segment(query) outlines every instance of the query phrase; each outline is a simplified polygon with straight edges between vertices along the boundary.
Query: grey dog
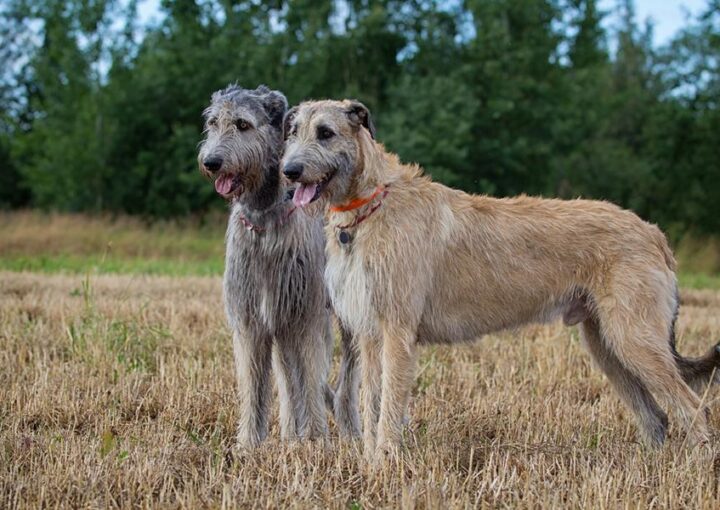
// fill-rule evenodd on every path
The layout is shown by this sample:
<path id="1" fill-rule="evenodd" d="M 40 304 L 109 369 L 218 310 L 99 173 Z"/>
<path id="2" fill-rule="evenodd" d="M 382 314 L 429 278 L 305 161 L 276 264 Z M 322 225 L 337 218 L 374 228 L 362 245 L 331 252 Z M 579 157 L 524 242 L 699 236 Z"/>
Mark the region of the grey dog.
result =
<path id="1" fill-rule="evenodd" d="M 357 436 L 360 429 L 357 405 L 358 379 L 356 375 L 356 357 L 348 333 L 342 333 L 343 358 L 335 396 L 327 383 L 333 347 L 332 318 L 322 277 L 325 263 L 322 221 L 295 210 L 288 197 L 293 191 L 286 189 L 278 168 L 283 146 L 282 122 L 288 106 L 285 96 L 264 86 L 251 90 L 232 85 L 212 95 L 210 106 L 205 111 L 205 138 L 201 143 L 198 158 L 201 173 L 214 180 L 215 190 L 232 203 L 226 238 L 226 264 L 224 278 L 224 297 L 226 313 L 232 333 L 240 406 L 237 441 L 240 447 L 255 447 L 267 436 L 269 403 L 271 394 L 270 371 L 274 369 L 280 401 L 280 425 L 282 438 L 313 438 L 328 434 L 326 405 L 333 405 L 338 426 L 344 435 Z"/>

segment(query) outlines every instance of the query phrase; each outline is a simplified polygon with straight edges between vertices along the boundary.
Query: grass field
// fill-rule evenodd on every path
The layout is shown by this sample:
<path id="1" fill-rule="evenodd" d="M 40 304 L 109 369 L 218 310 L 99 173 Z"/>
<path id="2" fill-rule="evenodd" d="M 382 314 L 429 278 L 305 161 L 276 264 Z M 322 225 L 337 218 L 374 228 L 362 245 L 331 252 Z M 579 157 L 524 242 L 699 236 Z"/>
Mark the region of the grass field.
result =
<path id="1" fill-rule="evenodd" d="M 94 218 L 77 215 L 49 215 L 33 212 L 0 213 L 0 270 L 52 273 L 60 272 L 69 273 L 155 274 L 175 276 L 205 276 L 221 274 L 223 269 L 225 216 L 210 216 L 202 224 L 196 221 L 157 223 L 149 226 L 136 219 L 126 218 L 113 219 L 109 217 Z"/>
<path id="2" fill-rule="evenodd" d="M 79 215 L 50 215 L 34 212 L 0 213 L 0 270 L 74 274 L 120 274 L 186 276 L 204 276 L 221 275 L 223 270 L 225 217 L 216 215 L 206 218 L 204 222 L 193 221 L 156 223 L 150 226 L 136 219 L 103 217 L 96 218 Z M 720 290 L 720 240 L 707 241 L 689 240 L 676 249 L 681 269 L 679 277 L 682 286 L 687 288 Z"/>
<path id="3" fill-rule="evenodd" d="M 716 433 L 710 446 L 688 449 L 680 432 L 673 428 L 666 448 L 650 452 L 638 444 L 634 422 L 581 348 L 576 331 L 557 324 L 530 327 L 484 338 L 473 346 L 424 348 L 404 440 L 407 447 L 402 463 L 374 473 L 363 464 L 359 443 L 339 439 L 334 428 L 328 441 L 281 444 L 275 411 L 270 440 L 252 454 L 235 454 L 232 449 L 236 409 L 231 347 L 221 305 L 222 225 L 198 226 L 161 225 L 150 228 L 135 222 L 24 214 L 0 216 L 0 375 L 0 507 L 206 507 L 455 508 L 480 507 L 537 508 L 718 508 L 720 504 L 720 436 Z M 683 289 L 678 342 L 681 353 L 697 356 L 720 337 L 720 292 L 710 289 Z M 720 430 L 719 392 L 713 389 L 707 396 L 713 430 Z M 48 262 L 26 268 L 7 261 L 34 260 L 43 254 Z M 65 267 L 64 260 L 77 260 L 77 266 Z"/>

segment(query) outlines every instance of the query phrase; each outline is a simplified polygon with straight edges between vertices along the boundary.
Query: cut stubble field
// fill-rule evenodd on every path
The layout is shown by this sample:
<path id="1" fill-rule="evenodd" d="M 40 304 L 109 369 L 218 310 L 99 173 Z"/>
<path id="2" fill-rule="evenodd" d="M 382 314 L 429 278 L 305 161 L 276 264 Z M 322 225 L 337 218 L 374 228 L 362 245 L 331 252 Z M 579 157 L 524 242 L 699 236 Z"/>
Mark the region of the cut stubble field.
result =
<path id="1" fill-rule="evenodd" d="M 464 508 L 468 507 L 717 508 L 720 503 L 720 436 L 715 432 L 710 445 L 688 448 L 679 429 L 672 427 L 666 447 L 656 452 L 640 446 L 632 418 L 580 345 L 577 331 L 557 323 L 490 335 L 468 346 L 424 348 L 416 380 L 401 462 L 373 472 L 364 464 L 360 442 L 340 439 L 331 420 L 331 437 L 324 441 L 281 443 L 275 410 L 269 440 L 252 453 L 236 453 L 233 448 L 237 408 L 231 344 L 224 317 L 219 276 L 161 276 L 138 274 L 59 273 L 46 269 L 41 273 L 0 271 L 0 497 L 0 507 L 197 507 Z M 685 355 L 699 355 L 720 338 L 720 293 L 713 290 L 683 289 L 677 348 Z M 717 389 L 705 394 L 714 431 L 720 430 L 720 406 Z"/>

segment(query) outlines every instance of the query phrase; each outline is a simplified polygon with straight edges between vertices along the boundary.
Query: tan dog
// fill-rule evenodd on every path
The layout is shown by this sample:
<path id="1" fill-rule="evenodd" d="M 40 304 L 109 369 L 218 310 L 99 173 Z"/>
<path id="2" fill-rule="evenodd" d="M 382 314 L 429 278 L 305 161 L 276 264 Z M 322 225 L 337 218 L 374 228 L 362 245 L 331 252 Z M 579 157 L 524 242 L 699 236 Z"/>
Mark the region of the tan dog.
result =
<path id="1" fill-rule="evenodd" d="M 668 418 L 655 401 L 654 395 L 671 405 L 693 440 L 706 441 L 709 427 L 698 396 L 690 387 L 709 382 L 720 360 L 717 347 L 700 359 L 684 359 L 674 349 L 674 324 L 679 304 L 674 259 L 662 231 L 631 213 L 606 202 L 579 200 L 566 201 L 525 197 L 501 199 L 471 195 L 433 182 L 414 165 L 404 165 L 375 141 L 369 111 L 357 101 L 306 102 L 288 112 L 285 120 L 286 148 L 282 163 L 284 174 L 300 184 L 293 201 L 303 207 L 318 199 L 326 206 L 327 263 L 325 276 L 336 311 L 358 339 L 361 348 L 364 439 L 367 456 L 381 456 L 400 445 L 402 422 L 414 377 L 418 344 L 466 342 L 485 334 L 525 324 L 563 317 L 567 324 L 578 323 L 589 352 L 635 415 L 645 439 L 656 446 L 664 441 Z"/>

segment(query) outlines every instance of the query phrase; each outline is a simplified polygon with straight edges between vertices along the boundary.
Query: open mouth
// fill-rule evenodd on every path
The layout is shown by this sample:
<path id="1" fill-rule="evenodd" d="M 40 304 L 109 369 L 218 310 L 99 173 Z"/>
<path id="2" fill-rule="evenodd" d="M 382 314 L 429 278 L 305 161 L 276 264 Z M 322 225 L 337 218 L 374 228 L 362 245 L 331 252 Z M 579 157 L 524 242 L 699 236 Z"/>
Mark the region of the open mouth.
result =
<path id="1" fill-rule="evenodd" d="M 241 193 L 243 189 L 241 176 L 238 174 L 229 174 L 225 173 L 219 175 L 214 182 L 214 185 L 217 193 L 226 198 Z"/>
<path id="2" fill-rule="evenodd" d="M 322 179 L 314 183 L 297 183 L 298 185 L 293 196 L 293 202 L 296 207 L 304 207 L 318 199 L 327 185 L 334 176 L 336 172 L 332 171 L 324 176 Z"/>

